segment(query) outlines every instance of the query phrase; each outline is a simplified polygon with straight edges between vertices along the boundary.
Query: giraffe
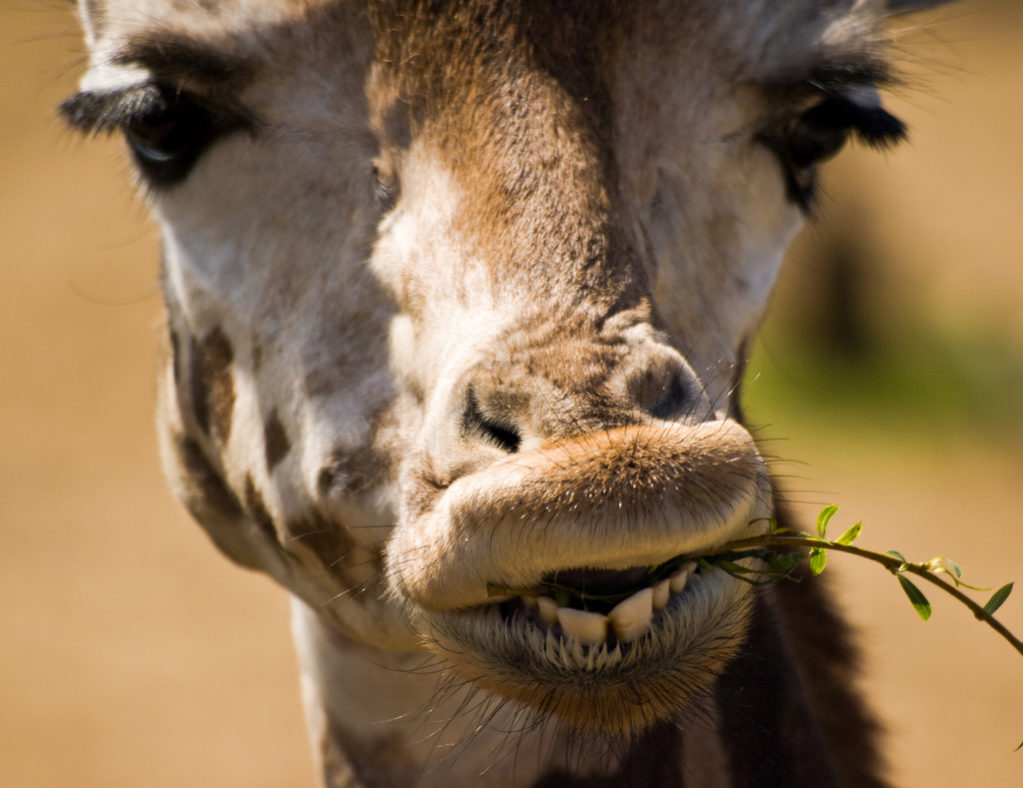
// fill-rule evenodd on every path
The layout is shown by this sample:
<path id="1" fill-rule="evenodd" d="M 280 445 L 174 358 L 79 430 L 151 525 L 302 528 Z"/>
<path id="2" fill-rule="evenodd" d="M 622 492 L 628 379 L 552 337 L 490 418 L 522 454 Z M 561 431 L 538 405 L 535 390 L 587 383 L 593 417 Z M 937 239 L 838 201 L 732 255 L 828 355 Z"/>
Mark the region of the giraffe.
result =
<path id="1" fill-rule="evenodd" d="M 885 16 L 937 3 L 870 0 L 663 0 L 529 3 L 515 0 L 80 0 L 79 9 L 91 58 L 79 90 L 60 107 L 65 120 L 84 133 L 119 131 L 163 237 L 161 280 L 168 322 L 157 391 L 161 455 L 172 489 L 222 552 L 244 567 L 267 573 L 290 593 L 309 731 L 325 785 L 883 785 L 876 723 L 848 679 L 855 657 L 849 634 L 816 581 L 756 590 L 723 573 L 685 564 L 652 585 L 646 569 L 754 530 L 779 511 L 766 464 L 742 421 L 737 392 L 749 342 L 761 318 L 785 248 L 814 205 L 816 167 L 854 137 L 880 148 L 902 139 L 905 127 L 882 107 L 878 88 L 893 80 L 880 25 Z M 626 597 L 603 607 L 491 590 L 532 588 L 553 578 L 563 586 Z"/>

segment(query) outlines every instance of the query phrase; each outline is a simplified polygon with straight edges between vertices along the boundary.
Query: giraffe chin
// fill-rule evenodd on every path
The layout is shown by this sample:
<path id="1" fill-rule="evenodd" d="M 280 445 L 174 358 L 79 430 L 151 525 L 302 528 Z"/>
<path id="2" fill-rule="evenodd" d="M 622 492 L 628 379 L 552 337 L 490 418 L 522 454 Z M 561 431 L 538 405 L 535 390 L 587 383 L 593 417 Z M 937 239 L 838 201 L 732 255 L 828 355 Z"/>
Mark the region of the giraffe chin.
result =
<path id="1" fill-rule="evenodd" d="M 642 633 L 630 633 L 628 642 L 618 637 L 611 622 L 604 640 L 593 634 L 588 643 L 567 631 L 559 619 L 549 623 L 534 605 L 515 599 L 461 610 L 437 612 L 419 608 L 414 618 L 428 648 L 443 658 L 456 673 L 485 689 L 580 729 L 613 736 L 634 734 L 695 704 L 738 651 L 745 638 L 753 600 L 751 587 L 718 570 L 694 573 L 682 592 L 672 594 L 666 605 L 655 612 Z"/>

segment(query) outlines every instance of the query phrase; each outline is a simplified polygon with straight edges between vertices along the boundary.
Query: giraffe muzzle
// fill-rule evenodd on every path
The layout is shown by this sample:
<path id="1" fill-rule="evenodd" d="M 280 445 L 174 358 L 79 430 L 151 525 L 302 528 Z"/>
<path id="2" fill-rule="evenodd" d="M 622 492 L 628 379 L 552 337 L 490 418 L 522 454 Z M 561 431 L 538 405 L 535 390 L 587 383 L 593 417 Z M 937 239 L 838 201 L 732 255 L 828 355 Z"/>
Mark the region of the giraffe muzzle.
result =
<path id="1" fill-rule="evenodd" d="M 660 565 L 681 554 L 702 550 L 753 531 L 750 523 L 769 514 L 767 471 L 747 431 L 733 421 L 725 420 L 688 425 L 671 421 L 617 428 L 550 443 L 532 451 L 516 454 L 454 481 L 426 510 L 398 526 L 387 549 L 391 587 L 419 607 L 439 612 L 493 603 L 488 587 L 533 588 L 555 573 L 587 571 L 605 572 L 604 585 L 616 583 L 613 573 Z"/>

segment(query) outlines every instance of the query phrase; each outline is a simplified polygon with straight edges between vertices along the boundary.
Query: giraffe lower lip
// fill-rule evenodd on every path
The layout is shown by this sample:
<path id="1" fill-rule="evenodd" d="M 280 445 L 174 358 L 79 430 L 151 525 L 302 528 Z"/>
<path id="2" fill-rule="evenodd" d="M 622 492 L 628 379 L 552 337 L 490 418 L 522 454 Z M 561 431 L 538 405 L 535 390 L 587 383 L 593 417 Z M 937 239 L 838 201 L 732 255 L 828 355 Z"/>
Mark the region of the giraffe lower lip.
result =
<path id="1" fill-rule="evenodd" d="M 542 710 L 578 727 L 603 729 L 615 733 L 642 728 L 680 708 L 719 674 L 741 645 L 751 605 L 750 587 L 719 570 L 705 571 L 693 578 L 641 627 L 620 637 L 609 620 L 605 631 L 592 621 L 578 620 L 578 610 L 554 607 L 553 623 L 543 620 L 538 599 L 536 610 L 518 598 L 452 611 L 421 611 L 420 629 L 428 635 L 427 644 L 456 671 L 476 684 L 529 706 L 539 704 Z"/>

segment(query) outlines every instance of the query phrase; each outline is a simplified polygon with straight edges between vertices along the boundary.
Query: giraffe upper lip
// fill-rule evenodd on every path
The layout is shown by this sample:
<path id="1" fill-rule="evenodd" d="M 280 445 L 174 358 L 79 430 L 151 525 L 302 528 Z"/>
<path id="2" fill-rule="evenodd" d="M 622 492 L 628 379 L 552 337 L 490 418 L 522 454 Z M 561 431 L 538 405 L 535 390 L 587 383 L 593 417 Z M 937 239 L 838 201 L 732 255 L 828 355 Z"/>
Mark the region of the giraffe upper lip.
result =
<path id="1" fill-rule="evenodd" d="M 388 548 L 388 569 L 392 589 L 413 602 L 433 611 L 465 608 L 490 602 L 487 585 L 532 588 L 552 573 L 584 567 L 619 578 L 639 567 L 657 566 L 679 554 L 705 550 L 747 532 L 750 522 L 763 514 L 767 474 L 747 432 L 727 421 L 692 425 L 668 423 L 654 427 L 626 427 L 516 455 L 453 482 L 426 511 L 396 527 Z"/>

